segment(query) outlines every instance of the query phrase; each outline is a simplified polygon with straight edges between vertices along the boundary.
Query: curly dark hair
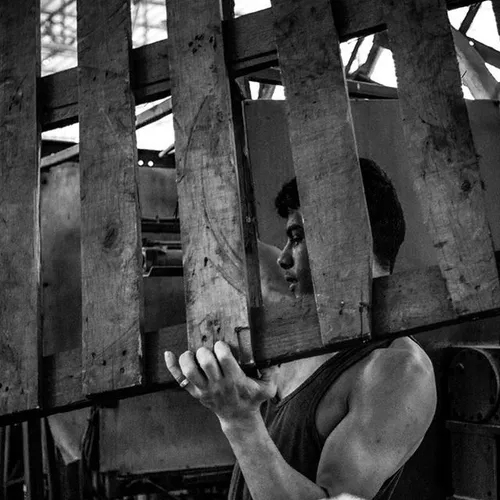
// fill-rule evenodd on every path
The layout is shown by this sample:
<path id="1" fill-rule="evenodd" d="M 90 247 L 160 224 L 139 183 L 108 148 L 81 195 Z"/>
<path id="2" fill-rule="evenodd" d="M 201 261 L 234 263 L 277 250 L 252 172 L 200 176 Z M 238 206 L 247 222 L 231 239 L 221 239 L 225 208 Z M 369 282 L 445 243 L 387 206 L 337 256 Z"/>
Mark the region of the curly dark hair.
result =
<path id="1" fill-rule="evenodd" d="M 397 254 L 405 236 L 405 223 L 403 211 L 393 184 L 389 177 L 374 161 L 364 158 L 359 158 L 368 211 L 372 230 L 374 254 L 378 261 L 392 273 Z M 285 183 L 275 199 L 275 206 L 279 215 L 284 218 L 288 217 L 290 211 L 300 209 L 300 203 L 296 178 Z"/>

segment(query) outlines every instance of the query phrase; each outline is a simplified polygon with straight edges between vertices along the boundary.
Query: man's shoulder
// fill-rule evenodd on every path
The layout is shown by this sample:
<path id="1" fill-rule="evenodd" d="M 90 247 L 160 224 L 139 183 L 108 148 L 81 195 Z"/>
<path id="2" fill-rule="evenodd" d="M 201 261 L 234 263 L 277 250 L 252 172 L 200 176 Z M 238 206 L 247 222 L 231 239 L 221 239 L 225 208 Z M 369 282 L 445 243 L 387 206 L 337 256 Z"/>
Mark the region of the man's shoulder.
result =
<path id="1" fill-rule="evenodd" d="M 434 377 L 433 366 L 428 355 L 415 341 L 408 337 L 404 337 L 394 340 L 388 347 L 376 349 L 368 356 L 357 364 L 355 371 L 357 372 L 353 380 L 352 390 L 373 390 L 379 385 L 394 387 L 401 387 L 407 391 L 414 383 L 418 384 Z"/>
<path id="2" fill-rule="evenodd" d="M 352 409 L 357 408 L 361 414 L 369 415 L 374 408 L 387 405 L 386 397 L 396 397 L 402 400 L 407 399 L 423 398 L 432 401 L 435 397 L 434 375 L 431 361 L 423 349 L 414 341 L 409 338 L 402 338 L 394 341 L 387 347 L 376 349 L 353 365 L 329 388 L 318 408 L 316 419 L 318 431 L 323 437 L 327 436 Z M 431 403 L 428 410 L 429 415 L 433 412 Z M 420 407 L 424 411 L 425 404 Z"/>

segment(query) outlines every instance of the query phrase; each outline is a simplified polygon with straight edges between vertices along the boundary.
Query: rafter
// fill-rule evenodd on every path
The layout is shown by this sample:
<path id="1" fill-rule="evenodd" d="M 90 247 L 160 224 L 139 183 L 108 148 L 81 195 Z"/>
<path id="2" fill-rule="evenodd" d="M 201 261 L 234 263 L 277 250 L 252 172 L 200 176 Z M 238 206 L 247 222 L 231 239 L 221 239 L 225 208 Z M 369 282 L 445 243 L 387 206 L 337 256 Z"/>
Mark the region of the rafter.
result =
<path id="1" fill-rule="evenodd" d="M 470 6 L 466 15 L 459 28 L 460 33 L 466 34 L 478 12 L 481 6 L 481 3 L 477 3 Z"/>

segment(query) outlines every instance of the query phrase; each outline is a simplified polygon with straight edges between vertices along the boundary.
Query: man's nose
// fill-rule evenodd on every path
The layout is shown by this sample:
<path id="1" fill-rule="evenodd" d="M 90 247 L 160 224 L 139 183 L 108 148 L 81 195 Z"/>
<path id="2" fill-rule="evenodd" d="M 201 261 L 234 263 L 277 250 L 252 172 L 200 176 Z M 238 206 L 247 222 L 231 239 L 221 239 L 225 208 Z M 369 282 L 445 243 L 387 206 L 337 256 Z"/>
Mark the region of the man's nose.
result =
<path id="1" fill-rule="evenodd" d="M 293 258 L 290 252 L 285 249 L 284 249 L 280 255 L 277 261 L 279 265 L 281 268 L 286 270 L 292 268 L 294 264 Z"/>

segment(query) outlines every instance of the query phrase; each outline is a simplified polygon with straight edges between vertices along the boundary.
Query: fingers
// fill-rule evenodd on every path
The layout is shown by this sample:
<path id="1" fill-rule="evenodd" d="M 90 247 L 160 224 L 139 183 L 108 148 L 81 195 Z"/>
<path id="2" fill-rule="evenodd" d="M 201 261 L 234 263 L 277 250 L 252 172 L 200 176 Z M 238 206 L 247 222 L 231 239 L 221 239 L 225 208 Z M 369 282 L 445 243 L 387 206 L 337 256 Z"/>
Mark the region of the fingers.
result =
<path id="1" fill-rule="evenodd" d="M 222 341 L 216 341 L 214 348 L 214 352 L 225 378 L 233 380 L 239 376 L 243 373 L 238 363 L 234 357 L 231 351 L 229 345 Z"/>
<path id="2" fill-rule="evenodd" d="M 165 363 L 168 369 L 176 381 L 179 383 L 185 378 L 178 364 L 177 359 L 173 353 L 169 351 L 165 351 L 164 354 Z"/>
<path id="3" fill-rule="evenodd" d="M 183 374 L 191 383 L 200 388 L 204 388 L 207 384 L 207 378 L 198 365 L 194 354 L 190 351 L 186 351 L 180 356 L 179 360 L 179 364 Z"/>
<path id="4" fill-rule="evenodd" d="M 197 350 L 196 354 L 196 358 L 201 368 L 210 382 L 215 382 L 219 381 L 223 377 L 222 372 L 217 359 L 213 352 L 207 348 L 202 347 Z"/>
<path id="5" fill-rule="evenodd" d="M 199 348 L 195 355 L 190 351 L 183 352 L 178 361 L 172 352 L 168 351 L 164 352 L 165 362 L 167 367 L 177 382 L 179 383 L 186 378 L 192 384 L 200 388 L 204 388 L 210 382 L 217 382 L 224 378 L 230 380 L 234 380 L 243 373 L 232 353 L 228 345 L 225 342 L 217 341 L 214 347 L 214 352 L 204 347 Z"/>
<path id="6" fill-rule="evenodd" d="M 195 397 L 195 393 L 196 387 L 191 382 L 186 385 L 182 382 L 188 380 L 186 381 L 190 382 L 188 378 L 184 375 L 182 370 L 176 357 L 173 353 L 169 351 L 165 351 L 164 356 L 165 362 L 168 369 L 172 375 L 179 385 L 188 392 Z"/>

